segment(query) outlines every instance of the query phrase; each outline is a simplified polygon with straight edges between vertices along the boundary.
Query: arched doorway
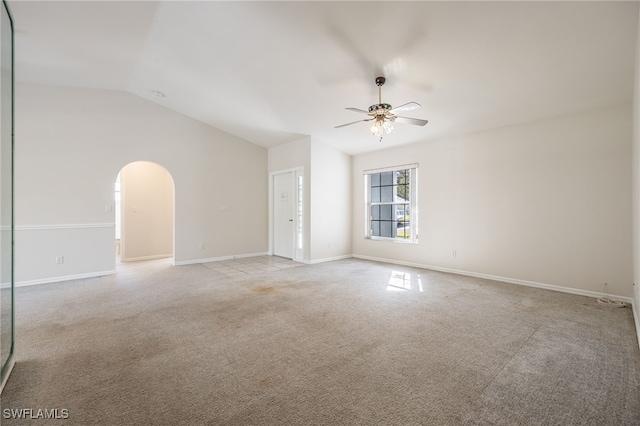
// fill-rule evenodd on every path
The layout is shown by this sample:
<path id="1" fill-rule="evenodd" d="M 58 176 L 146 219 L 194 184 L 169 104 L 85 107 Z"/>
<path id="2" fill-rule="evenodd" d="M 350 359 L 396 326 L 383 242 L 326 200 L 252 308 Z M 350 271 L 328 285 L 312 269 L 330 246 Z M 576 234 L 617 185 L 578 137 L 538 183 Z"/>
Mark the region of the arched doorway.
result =
<path id="1" fill-rule="evenodd" d="M 125 166 L 121 170 L 116 181 L 116 242 L 117 246 L 116 255 L 121 261 L 135 261 L 174 257 L 174 209 L 175 189 L 172 176 L 165 168 L 155 163 L 146 161 L 136 161 Z"/>

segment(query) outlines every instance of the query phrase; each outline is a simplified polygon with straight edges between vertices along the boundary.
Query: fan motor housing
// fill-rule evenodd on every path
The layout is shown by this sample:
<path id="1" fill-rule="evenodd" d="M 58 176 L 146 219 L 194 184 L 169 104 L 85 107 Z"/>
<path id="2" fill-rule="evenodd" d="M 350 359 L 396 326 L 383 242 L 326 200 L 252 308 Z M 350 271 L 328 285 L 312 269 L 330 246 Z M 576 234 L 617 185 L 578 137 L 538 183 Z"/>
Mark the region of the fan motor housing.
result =
<path id="1" fill-rule="evenodd" d="M 371 105 L 368 109 L 369 113 L 374 113 L 377 115 L 383 115 L 385 114 L 392 109 L 391 105 L 387 103 L 382 103 L 378 104 Z"/>

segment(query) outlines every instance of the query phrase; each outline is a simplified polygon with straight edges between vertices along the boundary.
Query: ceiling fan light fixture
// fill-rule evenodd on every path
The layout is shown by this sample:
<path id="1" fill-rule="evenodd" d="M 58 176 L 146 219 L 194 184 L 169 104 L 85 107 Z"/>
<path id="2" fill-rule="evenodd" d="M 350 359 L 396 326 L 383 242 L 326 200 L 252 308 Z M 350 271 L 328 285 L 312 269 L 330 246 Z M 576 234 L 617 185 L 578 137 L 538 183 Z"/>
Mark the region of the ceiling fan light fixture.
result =
<path id="1" fill-rule="evenodd" d="M 393 126 L 391 122 L 384 119 L 385 118 L 381 116 L 376 119 L 370 130 L 373 135 L 381 138 L 384 134 L 389 134 L 393 130 Z"/>

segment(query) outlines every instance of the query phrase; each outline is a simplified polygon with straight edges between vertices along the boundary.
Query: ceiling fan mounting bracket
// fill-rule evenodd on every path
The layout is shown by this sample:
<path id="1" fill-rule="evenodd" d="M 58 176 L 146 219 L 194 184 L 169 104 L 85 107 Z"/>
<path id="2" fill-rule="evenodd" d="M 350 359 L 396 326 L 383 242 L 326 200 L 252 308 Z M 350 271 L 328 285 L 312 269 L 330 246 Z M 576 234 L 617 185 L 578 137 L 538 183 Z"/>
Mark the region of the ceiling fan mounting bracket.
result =
<path id="1" fill-rule="evenodd" d="M 384 85 L 385 81 L 386 81 L 385 77 L 379 76 L 381 77 L 376 77 L 375 82 L 377 86 L 380 86 Z"/>

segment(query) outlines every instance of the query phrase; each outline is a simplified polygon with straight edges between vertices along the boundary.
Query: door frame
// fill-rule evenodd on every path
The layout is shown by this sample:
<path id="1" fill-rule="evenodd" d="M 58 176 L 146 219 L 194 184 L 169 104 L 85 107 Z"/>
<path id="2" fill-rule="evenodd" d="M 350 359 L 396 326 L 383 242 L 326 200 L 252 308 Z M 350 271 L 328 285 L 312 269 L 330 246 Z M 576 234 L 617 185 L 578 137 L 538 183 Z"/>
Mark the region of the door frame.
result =
<path id="1" fill-rule="evenodd" d="M 301 244 L 297 244 L 298 239 L 304 237 L 304 231 L 300 236 L 300 215 L 296 212 L 299 205 L 302 209 L 302 215 L 304 218 L 304 204 L 300 198 L 298 187 L 298 180 L 301 176 L 304 180 L 304 167 L 297 167 L 293 168 L 285 169 L 269 172 L 269 187 L 268 196 L 269 206 L 268 210 L 269 216 L 269 246 L 268 254 L 273 256 L 275 240 L 274 235 L 275 208 L 274 201 L 274 180 L 276 175 L 288 173 L 293 173 L 293 177 L 294 187 L 292 188 L 295 195 L 294 204 L 294 228 L 293 237 L 291 242 L 293 249 L 293 261 L 303 262 L 304 256 L 304 240 Z M 303 189 L 305 184 L 303 179 Z"/>
<path id="2" fill-rule="evenodd" d="M 172 253 L 159 254 L 147 256 L 128 258 L 124 255 L 126 254 L 125 241 L 127 233 L 126 228 L 126 218 L 125 211 L 127 207 L 125 199 L 126 185 L 120 180 L 120 213 L 119 217 L 120 221 L 120 262 L 125 262 L 166 258 L 171 258 L 173 267 L 175 266 L 176 242 L 176 188 L 175 180 L 171 172 L 162 164 L 155 161 L 147 160 L 135 160 L 128 163 L 121 167 L 116 176 L 116 180 L 126 168 L 133 164 L 143 162 L 152 164 L 164 170 L 164 171 L 171 181 L 171 187 L 173 201 L 171 207 L 173 220 L 171 224 L 172 242 Z M 115 215 L 115 207 L 114 209 L 114 217 Z"/>

